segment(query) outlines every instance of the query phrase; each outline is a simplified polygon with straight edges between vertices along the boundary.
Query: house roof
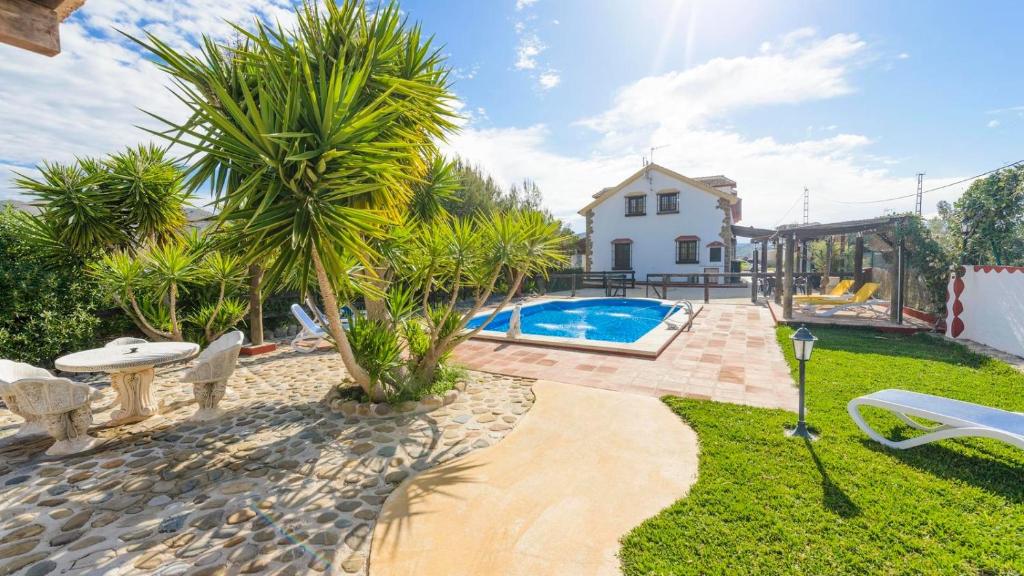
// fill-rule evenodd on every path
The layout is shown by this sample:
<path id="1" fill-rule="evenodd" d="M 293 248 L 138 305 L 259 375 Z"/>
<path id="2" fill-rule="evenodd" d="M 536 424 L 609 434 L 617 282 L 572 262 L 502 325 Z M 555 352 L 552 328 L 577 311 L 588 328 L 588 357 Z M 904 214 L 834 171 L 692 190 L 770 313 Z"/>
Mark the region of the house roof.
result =
<path id="1" fill-rule="evenodd" d="M 737 183 L 733 180 L 722 175 L 712 175 L 714 176 L 698 177 L 695 179 L 714 187 L 724 186 L 735 187 Z"/>
<path id="2" fill-rule="evenodd" d="M 714 188 L 711 184 L 696 178 L 691 178 L 654 163 L 650 163 L 625 179 L 616 186 L 603 189 L 593 197 L 595 199 L 577 213 L 584 216 L 587 211 L 591 210 L 626 187 L 632 181 L 644 174 L 646 170 L 656 170 L 667 176 L 684 182 L 702 191 L 727 200 L 732 206 L 740 202 L 737 195 Z M 734 182 L 722 176 L 706 177 L 712 179 L 722 178 L 735 185 Z"/>

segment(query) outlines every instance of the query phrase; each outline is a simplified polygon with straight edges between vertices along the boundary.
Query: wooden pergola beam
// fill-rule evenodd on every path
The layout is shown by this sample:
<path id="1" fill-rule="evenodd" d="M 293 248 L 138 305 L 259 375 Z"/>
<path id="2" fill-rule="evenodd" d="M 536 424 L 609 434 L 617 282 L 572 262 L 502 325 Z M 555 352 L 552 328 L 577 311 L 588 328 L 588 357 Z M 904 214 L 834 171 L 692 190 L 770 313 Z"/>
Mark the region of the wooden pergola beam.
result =
<path id="1" fill-rule="evenodd" d="M 0 42 L 48 56 L 54 56 L 60 53 L 59 27 L 64 18 L 83 4 L 84 0 L 0 0 Z"/>

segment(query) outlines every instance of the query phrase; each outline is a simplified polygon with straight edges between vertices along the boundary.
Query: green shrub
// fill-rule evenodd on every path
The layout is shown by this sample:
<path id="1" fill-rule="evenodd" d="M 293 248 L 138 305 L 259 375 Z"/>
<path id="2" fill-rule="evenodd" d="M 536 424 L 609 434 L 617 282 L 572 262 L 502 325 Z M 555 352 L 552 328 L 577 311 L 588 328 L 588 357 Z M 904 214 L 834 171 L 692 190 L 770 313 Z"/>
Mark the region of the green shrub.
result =
<path id="1" fill-rule="evenodd" d="M 105 327 L 118 325 L 116 317 L 106 322 L 96 314 L 108 306 L 85 273 L 82 264 L 70 258 L 60 263 L 52 263 L 41 258 L 20 233 L 15 221 L 16 217 L 12 209 L 0 210 L 0 318 L 0 357 L 42 366 L 52 366 L 53 360 L 61 355 L 94 345 L 102 333 L 109 332 Z"/>

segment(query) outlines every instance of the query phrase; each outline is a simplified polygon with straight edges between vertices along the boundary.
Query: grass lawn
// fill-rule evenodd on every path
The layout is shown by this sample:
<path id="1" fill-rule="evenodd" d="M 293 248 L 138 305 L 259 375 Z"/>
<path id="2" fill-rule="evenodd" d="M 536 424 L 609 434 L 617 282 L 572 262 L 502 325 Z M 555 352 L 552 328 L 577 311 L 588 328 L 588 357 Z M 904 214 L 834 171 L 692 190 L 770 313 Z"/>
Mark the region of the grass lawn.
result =
<path id="1" fill-rule="evenodd" d="M 794 413 L 670 397 L 664 401 L 697 432 L 701 445 L 699 477 L 689 495 L 636 528 L 623 539 L 622 562 L 625 574 L 951 574 L 1007 575 L 1024 573 L 1024 451 L 989 439 L 949 440 L 904 451 L 886 449 L 868 439 L 849 418 L 845 404 L 854 397 L 884 388 L 903 388 L 1024 412 L 1024 376 L 1004 364 L 932 337 L 885 335 L 870 331 L 815 329 L 819 339 L 808 367 L 808 423 L 822 435 L 814 444 L 782 436 L 783 426 L 795 423 Z M 891 438 L 918 433 L 879 410 L 864 408 L 868 422 Z M 777 336 L 795 373 L 788 328 L 780 328 Z"/>

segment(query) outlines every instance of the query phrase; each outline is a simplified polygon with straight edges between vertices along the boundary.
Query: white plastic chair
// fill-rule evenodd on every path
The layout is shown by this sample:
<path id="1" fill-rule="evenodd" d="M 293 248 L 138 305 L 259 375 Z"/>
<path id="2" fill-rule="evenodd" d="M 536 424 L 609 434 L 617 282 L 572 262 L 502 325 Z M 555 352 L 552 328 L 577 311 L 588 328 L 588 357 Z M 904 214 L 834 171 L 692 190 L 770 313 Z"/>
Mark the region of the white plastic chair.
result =
<path id="1" fill-rule="evenodd" d="M 189 420 L 206 421 L 220 417 L 224 412 L 217 406 L 225 395 L 227 383 L 236 366 L 238 356 L 244 340 L 242 332 L 236 330 L 223 335 L 208 346 L 197 358 L 197 363 L 182 376 L 181 381 L 193 384 L 193 391 L 198 407 Z"/>

